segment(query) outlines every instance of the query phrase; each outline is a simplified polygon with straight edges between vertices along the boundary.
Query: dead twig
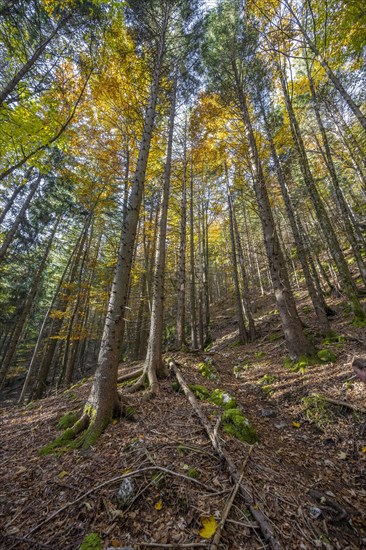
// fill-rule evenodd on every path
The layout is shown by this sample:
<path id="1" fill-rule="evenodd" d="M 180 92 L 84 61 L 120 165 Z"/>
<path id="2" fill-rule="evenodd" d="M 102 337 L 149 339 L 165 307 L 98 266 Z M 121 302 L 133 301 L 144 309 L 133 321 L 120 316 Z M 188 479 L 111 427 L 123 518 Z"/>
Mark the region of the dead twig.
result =
<path id="1" fill-rule="evenodd" d="M 219 550 L 219 544 L 222 532 L 224 527 L 235 498 L 240 488 L 241 483 L 243 478 L 245 469 L 253 448 L 252 445 L 249 450 L 248 454 L 243 464 L 241 474 L 232 491 L 227 501 L 223 510 L 220 522 L 214 536 L 211 546 L 211 550 Z"/>
<path id="2" fill-rule="evenodd" d="M 231 478 L 234 483 L 238 483 L 240 475 L 231 456 L 222 447 L 218 437 L 215 435 L 211 425 L 196 398 L 189 388 L 180 371 L 177 364 L 172 360 L 169 364 L 186 396 L 200 420 L 214 448 L 224 463 L 225 463 Z M 249 488 L 241 481 L 239 485 L 240 491 L 251 514 L 258 524 L 264 539 L 271 546 L 272 550 L 280 550 L 281 547 L 272 530 L 266 517 L 260 509 L 253 496 Z"/>
<path id="3" fill-rule="evenodd" d="M 366 414 L 366 409 L 357 406 L 345 401 L 339 400 L 323 395 L 319 395 L 320 398 L 325 400 L 326 402 L 340 406 L 348 408 L 356 412 L 360 412 L 364 414 Z"/>
<path id="4" fill-rule="evenodd" d="M 149 466 L 107 480 L 84 493 L 74 500 L 66 504 L 51 514 L 30 530 L 25 537 L 26 540 L 32 534 L 69 507 L 81 501 L 94 492 L 106 486 L 116 482 L 121 481 L 127 477 L 135 476 L 147 471 L 158 470 L 170 475 L 181 478 L 194 483 L 202 487 L 211 492 L 215 490 L 203 483 L 195 479 L 160 466 Z"/>

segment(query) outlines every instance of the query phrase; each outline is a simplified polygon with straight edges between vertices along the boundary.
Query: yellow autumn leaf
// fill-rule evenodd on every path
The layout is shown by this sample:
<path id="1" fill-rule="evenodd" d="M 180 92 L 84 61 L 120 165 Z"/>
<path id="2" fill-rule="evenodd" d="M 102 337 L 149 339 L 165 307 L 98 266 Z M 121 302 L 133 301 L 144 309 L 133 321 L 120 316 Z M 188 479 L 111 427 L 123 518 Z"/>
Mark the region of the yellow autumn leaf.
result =
<path id="1" fill-rule="evenodd" d="M 208 517 L 201 517 L 200 520 L 203 527 L 199 532 L 199 534 L 202 538 L 209 539 L 213 536 L 216 531 L 217 527 L 217 523 L 213 515 L 212 515 Z"/>
<path id="2" fill-rule="evenodd" d="M 115 425 L 119 422 L 117 421 L 119 420 L 115 419 L 113 420 L 112 421 L 112 425 Z"/>
<path id="3" fill-rule="evenodd" d="M 362 447 L 361 451 L 362 453 L 366 453 L 366 446 Z"/>
<path id="4" fill-rule="evenodd" d="M 155 503 L 154 508 L 157 510 L 161 510 L 163 507 L 163 503 L 161 499 L 159 501 Z"/>
<path id="5" fill-rule="evenodd" d="M 298 428 L 302 427 L 301 426 L 300 422 L 292 422 L 293 427 Z"/>
<path id="6" fill-rule="evenodd" d="M 62 479 L 68 475 L 68 472 L 63 470 L 64 471 L 62 471 L 58 474 L 58 478 Z"/>

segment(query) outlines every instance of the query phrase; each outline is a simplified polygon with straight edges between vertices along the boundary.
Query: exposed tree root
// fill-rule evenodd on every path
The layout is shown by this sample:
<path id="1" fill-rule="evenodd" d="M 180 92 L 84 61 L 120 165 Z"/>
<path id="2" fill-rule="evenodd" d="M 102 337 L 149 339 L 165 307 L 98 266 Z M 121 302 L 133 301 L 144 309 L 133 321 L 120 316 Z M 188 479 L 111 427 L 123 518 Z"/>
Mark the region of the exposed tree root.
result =
<path id="1" fill-rule="evenodd" d="M 117 383 L 119 383 L 130 380 L 142 374 L 143 373 L 143 369 L 141 368 L 124 374 L 120 376 L 117 380 Z"/>
<path id="2" fill-rule="evenodd" d="M 281 547 L 273 532 L 268 520 L 256 502 L 249 487 L 244 484 L 240 478 L 240 473 L 236 467 L 232 458 L 228 452 L 222 448 L 221 444 L 203 410 L 199 404 L 196 398 L 189 388 L 180 371 L 177 364 L 173 361 L 170 361 L 169 366 L 173 371 L 179 383 L 187 398 L 200 420 L 214 448 L 226 466 L 232 480 L 235 484 L 239 483 L 240 491 L 251 514 L 257 523 L 265 540 L 273 550 L 280 550 Z"/>

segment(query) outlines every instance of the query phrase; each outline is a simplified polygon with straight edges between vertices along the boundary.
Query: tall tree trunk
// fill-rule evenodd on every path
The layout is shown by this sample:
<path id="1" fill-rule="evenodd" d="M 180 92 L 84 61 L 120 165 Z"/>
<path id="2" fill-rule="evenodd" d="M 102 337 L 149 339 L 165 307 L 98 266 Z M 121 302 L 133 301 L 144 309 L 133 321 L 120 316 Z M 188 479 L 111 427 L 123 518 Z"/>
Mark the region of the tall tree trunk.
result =
<path id="1" fill-rule="evenodd" d="M 40 264 L 35 274 L 30 290 L 23 307 L 19 318 L 17 321 L 15 330 L 0 369 L 0 387 L 2 386 L 13 359 L 24 327 L 30 311 L 33 305 L 45 267 L 48 256 L 49 255 L 61 216 L 59 216 L 55 223 L 42 257 Z"/>
<path id="2" fill-rule="evenodd" d="M 209 280 L 209 256 L 208 233 L 208 205 L 206 204 L 203 209 L 202 222 L 202 232 L 203 254 L 203 283 L 204 305 L 205 312 L 204 335 L 204 347 L 208 346 L 211 342 L 210 325 L 210 311 Z"/>
<path id="3" fill-rule="evenodd" d="M 177 349 L 181 349 L 186 344 L 185 339 L 185 310 L 186 288 L 186 235 L 187 213 L 187 192 L 186 188 L 187 184 L 187 120 L 185 124 L 184 136 L 183 165 L 181 207 L 180 232 L 179 257 L 178 288 L 177 317 L 176 330 L 176 345 Z"/>
<path id="4" fill-rule="evenodd" d="M 295 217 L 295 212 L 288 189 L 285 177 L 274 143 L 270 127 L 263 104 L 261 104 L 262 117 L 264 121 L 268 140 L 270 145 L 272 159 L 274 163 L 278 181 L 280 185 L 282 196 L 284 201 L 287 214 L 295 242 L 298 258 L 300 262 L 309 294 L 317 317 L 320 330 L 325 334 L 330 331 L 330 327 L 326 312 L 327 307 L 322 293 L 318 293 L 314 285 L 308 263 L 305 245 Z"/>
<path id="5" fill-rule="evenodd" d="M 172 91 L 169 121 L 167 149 L 164 173 L 164 179 L 163 194 L 159 224 L 158 241 L 153 282 L 153 292 L 151 320 L 147 351 L 144 368 L 144 373 L 148 380 L 152 394 L 159 394 L 159 388 L 158 377 L 162 376 L 166 374 L 162 358 L 163 323 L 164 321 L 164 293 L 165 271 L 166 244 L 167 222 L 170 186 L 172 151 L 176 102 L 177 77 L 175 77 Z"/>
<path id="6" fill-rule="evenodd" d="M 351 304 L 356 318 L 362 320 L 366 318 L 365 312 L 362 307 L 359 300 L 356 288 L 349 271 L 348 266 L 328 215 L 325 209 L 313 178 L 297 119 L 294 112 L 289 94 L 285 77 L 281 68 L 279 68 L 279 72 L 283 93 L 290 122 L 290 126 L 302 176 L 317 215 L 319 224 L 328 243 L 328 246 L 338 270 L 342 285 Z"/>
<path id="7" fill-rule="evenodd" d="M 245 344 L 248 340 L 248 334 L 245 325 L 242 304 L 238 273 L 238 266 L 236 250 L 233 216 L 233 207 L 230 193 L 228 169 L 225 163 L 225 171 L 227 194 L 229 217 L 229 222 L 230 238 L 231 248 L 232 270 L 234 285 L 235 299 L 238 323 L 239 337 L 239 344 Z"/>
<path id="8" fill-rule="evenodd" d="M 204 333 L 203 310 L 203 271 L 202 248 L 201 221 L 202 215 L 202 206 L 199 201 L 198 208 L 197 233 L 198 246 L 197 253 L 197 269 L 198 291 L 197 309 L 198 317 L 198 345 L 199 349 L 204 350 Z"/>
<path id="9" fill-rule="evenodd" d="M 248 140 L 252 169 L 255 176 L 254 181 L 254 189 L 259 209 L 259 214 L 262 226 L 264 240 L 274 292 L 284 332 L 287 347 L 290 357 L 295 360 L 312 351 L 310 344 L 303 331 L 302 324 L 297 312 L 294 297 L 291 290 L 288 275 L 275 226 L 264 178 L 263 170 L 250 117 L 247 101 L 242 89 L 237 68 L 234 62 L 234 70 L 239 102 Z"/>
<path id="10" fill-rule="evenodd" d="M 238 227 L 234 206 L 233 207 L 231 196 L 230 197 L 232 209 L 233 226 L 238 253 L 241 276 L 243 288 L 243 298 L 244 310 L 248 321 L 249 335 L 250 340 L 254 342 L 255 336 L 255 325 L 253 317 L 251 300 L 250 299 L 250 294 L 248 276 L 245 266 L 245 259 Z"/>
<path id="11" fill-rule="evenodd" d="M 319 128 L 322 138 L 325 154 L 325 161 L 330 175 L 338 206 L 342 216 L 350 243 L 364 284 L 366 287 L 366 266 L 363 260 L 358 243 L 356 239 L 353 226 L 351 222 L 349 210 L 341 189 L 336 169 L 333 160 L 326 132 L 321 116 L 313 80 L 311 74 L 310 69 L 307 62 L 307 72 L 314 110 Z"/>
<path id="12" fill-rule="evenodd" d="M 154 124 L 162 63 L 165 50 L 165 43 L 168 20 L 167 5 L 162 25 L 147 111 L 145 116 L 143 133 L 134 177 L 131 186 L 126 217 L 123 224 L 116 268 L 111 290 L 96 372 L 90 394 L 84 409 L 84 414 L 74 428 L 74 433 L 88 425 L 88 429 L 84 436 L 83 447 L 87 448 L 92 445 L 110 422 L 114 414 L 119 414 L 121 410 L 121 405 L 117 390 L 117 384 L 118 366 L 123 335 L 122 328 L 130 279 L 136 233 L 145 179 L 146 170 Z"/>
<path id="13" fill-rule="evenodd" d="M 28 193 L 24 201 L 22 206 L 17 215 L 11 227 L 5 236 L 4 240 L 0 248 L 0 261 L 3 260 L 12 241 L 18 229 L 24 218 L 30 203 L 32 199 L 38 188 L 42 178 L 40 173 L 37 178 L 33 181 L 31 185 Z"/>
<path id="14" fill-rule="evenodd" d="M 196 350 L 198 346 L 197 335 L 197 328 L 196 305 L 196 292 L 195 257 L 194 234 L 194 208 L 193 185 L 193 175 L 192 156 L 190 162 L 190 308 L 191 330 L 191 348 Z"/>

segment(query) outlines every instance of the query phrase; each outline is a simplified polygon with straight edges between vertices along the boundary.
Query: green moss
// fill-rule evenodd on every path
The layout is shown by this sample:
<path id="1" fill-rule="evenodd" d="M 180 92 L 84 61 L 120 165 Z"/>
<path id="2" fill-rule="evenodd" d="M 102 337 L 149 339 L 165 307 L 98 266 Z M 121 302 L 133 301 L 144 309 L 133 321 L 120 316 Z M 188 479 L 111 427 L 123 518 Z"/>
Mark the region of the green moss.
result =
<path id="1" fill-rule="evenodd" d="M 305 415 L 308 421 L 313 424 L 322 429 L 328 425 L 334 419 L 331 412 L 329 405 L 325 399 L 321 396 L 317 394 L 313 394 L 302 399 L 305 407 Z"/>
<path id="2" fill-rule="evenodd" d="M 262 351 L 258 351 L 260 352 L 255 352 L 255 354 L 254 354 L 256 358 L 261 358 L 265 357 L 266 353 Z"/>
<path id="3" fill-rule="evenodd" d="M 208 364 L 204 362 L 198 364 L 198 369 L 201 375 L 206 378 L 210 380 L 218 380 L 218 374 L 217 370 L 213 367 L 211 363 Z"/>
<path id="4" fill-rule="evenodd" d="M 136 377 L 131 379 L 121 382 L 118 384 L 118 388 L 122 389 L 123 388 L 130 386 L 132 386 L 139 378 L 139 376 Z"/>
<path id="5" fill-rule="evenodd" d="M 187 471 L 187 476 L 191 478 L 195 479 L 199 477 L 199 471 L 193 468 L 189 468 Z"/>
<path id="6" fill-rule="evenodd" d="M 69 446 L 71 441 L 73 441 L 75 437 L 75 431 L 71 428 L 67 428 L 63 433 L 63 434 L 47 445 L 43 447 L 39 450 L 39 454 L 42 456 L 48 455 L 58 451 L 61 447 Z"/>
<path id="7" fill-rule="evenodd" d="M 65 429 L 69 428 L 74 425 L 75 421 L 76 422 L 80 415 L 80 411 L 72 411 L 68 412 L 60 418 L 57 424 L 57 428 L 61 430 L 61 429 Z"/>
<path id="8" fill-rule="evenodd" d="M 231 396 L 228 392 L 219 389 L 215 389 L 211 394 L 209 398 L 210 402 L 217 405 L 222 407 L 225 409 L 232 409 L 236 407 L 237 406 L 237 402 L 235 398 Z"/>
<path id="9" fill-rule="evenodd" d="M 337 334 L 332 332 L 322 341 L 322 345 L 341 344 L 343 344 L 345 341 L 345 337 L 341 335 L 337 335 Z"/>
<path id="10" fill-rule="evenodd" d="M 235 408 L 233 409 L 225 410 L 222 416 L 222 423 L 224 431 L 229 434 L 242 441 L 252 444 L 256 443 L 258 441 L 258 437 L 256 431 L 251 425 L 249 421 L 242 413 L 239 409 Z"/>
<path id="11" fill-rule="evenodd" d="M 327 349 L 325 349 L 318 351 L 317 354 L 318 359 L 323 363 L 328 363 L 336 361 L 337 356 L 331 351 Z"/>
<path id="12" fill-rule="evenodd" d="M 79 550 L 102 550 L 102 543 L 101 539 L 98 534 L 93 532 L 85 536 L 79 548 Z"/>
<path id="13" fill-rule="evenodd" d="M 196 384 L 192 384 L 188 385 L 189 389 L 193 392 L 196 397 L 201 400 L 208 399 L 210 395 L 210 391 L 206 388 L 203 386 Z"/>

